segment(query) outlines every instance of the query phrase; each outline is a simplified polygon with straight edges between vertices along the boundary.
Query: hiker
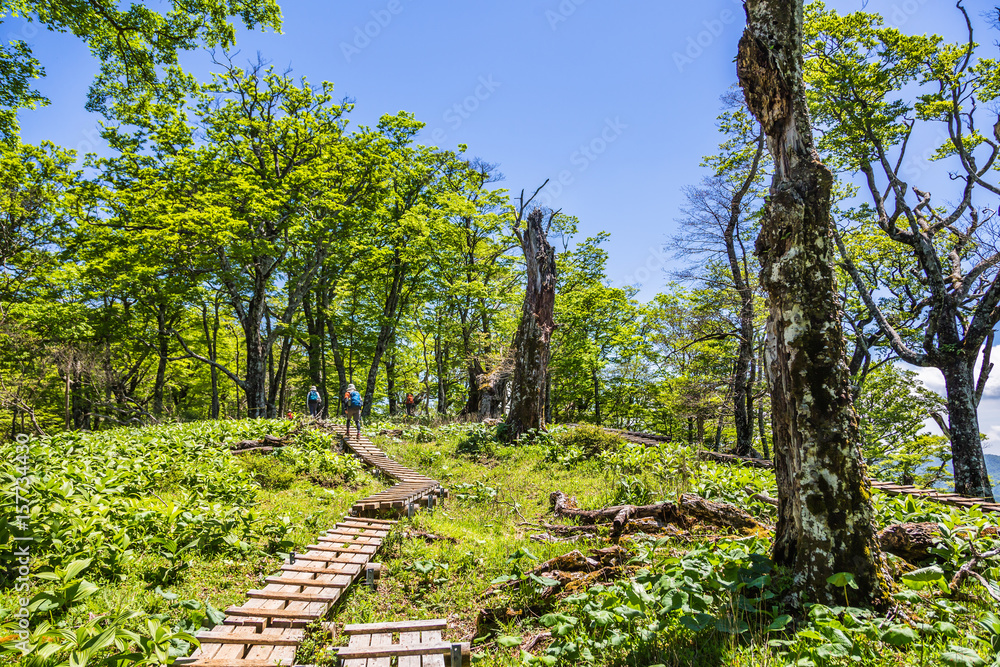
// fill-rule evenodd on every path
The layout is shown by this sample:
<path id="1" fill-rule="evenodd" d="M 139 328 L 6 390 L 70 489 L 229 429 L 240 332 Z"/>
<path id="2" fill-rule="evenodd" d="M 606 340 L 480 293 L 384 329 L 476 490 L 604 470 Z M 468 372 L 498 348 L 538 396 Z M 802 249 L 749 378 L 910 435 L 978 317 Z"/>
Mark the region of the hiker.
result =
<path id="1" fill-rule="evenodd" d="M 320 394 L 317 390 L 317 386 L 311 386 L 307 396 L 307 405 L 310 416 L 314 418 L 318 417 L 320 413 L 320 407 L 322 403 L 322 399 Z"/>
<path id="2" fill-rule="evenodd" d="M 348 385 L 347 390 L 344 395 L 345 414 L 347 418 L 346 425 L 347 435 L 349 435 L 351 421 L 352 417 L 356 423 L 357 435 L 360 439 L 360 417 L 362 409 L 362 401 L 360 393 L 356 390 L 355 385 L 352 383 Z"/>
<path id="3" fill-rule="evenodd" d="M 412 417 L 414 416 L 415 405 L 416 403 L 414 395 L 411 393 L 407 393 L 405 400 L 405 408 L 407 416 Z"/>

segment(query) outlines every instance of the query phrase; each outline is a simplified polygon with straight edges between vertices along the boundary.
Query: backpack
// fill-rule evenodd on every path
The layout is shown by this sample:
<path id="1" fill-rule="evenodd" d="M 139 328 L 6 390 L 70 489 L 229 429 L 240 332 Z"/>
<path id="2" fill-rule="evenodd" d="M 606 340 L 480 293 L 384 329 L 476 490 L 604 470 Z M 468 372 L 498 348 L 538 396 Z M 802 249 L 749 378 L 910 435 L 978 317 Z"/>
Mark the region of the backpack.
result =
<path id="1" fill-rule="evenodd" d="M 320 398 L 318 391 L 310 391 L 308 395 L 308 400 L 313 401 L 318 401 Z"/>
<path id="2" fill-rule="evenodd" d="M 362 407 L 362 402 L 361 395 L 356 391 L 345 393 L 345 402 L 351 407 Z"/>

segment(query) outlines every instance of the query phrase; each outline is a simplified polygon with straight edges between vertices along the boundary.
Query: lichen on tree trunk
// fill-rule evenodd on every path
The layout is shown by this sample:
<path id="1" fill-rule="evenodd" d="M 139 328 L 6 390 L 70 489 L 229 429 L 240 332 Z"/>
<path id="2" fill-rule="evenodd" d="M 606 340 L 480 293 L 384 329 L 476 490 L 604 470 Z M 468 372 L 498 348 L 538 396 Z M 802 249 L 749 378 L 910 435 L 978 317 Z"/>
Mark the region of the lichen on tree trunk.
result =
<path id="1" fill-rule="evenodd" d="M 514 227 L 525 257 L 527 281 L 520 323 L 514 341 L 514 370 L 511 379 L 511 404 L 505 424 L 504 436 L 511 441 L 531 429 L 544 429 L 544 400 L 546 375 L 549 359 L 551 334 L 555 327 L 554 314 L 556 271 L 554 248 L 548 243 L 543 213 L 540 209 L 535 209 L 528 215 L 526 228 L 522 230 Z"/>
<path id="2" fill-rule="evenodd" d="M 748 26 L 740 42 L 736 67 L 748 105 L 763 127 L 776 168 L 756 248 L 761 264 L 761 283 L 768 292 L 767 361 L 773 418 L 772 429 L 780 507 L 773 554 L 776 563 L 790 568 L 797 589 L 805 600 L 829 604 L 843 603 L 845 592 L 827 583 L 827 577 L 840 572 L 852 573 L 859 588 L 846 590 L 852 606 L 884 605 L 888 600 L 888 585 L 883 558 L 876 537 L 867 475 L 861 458 L 834 272 L 830 199 L 833 177 L 814 149 L 802 75 L 802 0 L 746 0 Z"/>

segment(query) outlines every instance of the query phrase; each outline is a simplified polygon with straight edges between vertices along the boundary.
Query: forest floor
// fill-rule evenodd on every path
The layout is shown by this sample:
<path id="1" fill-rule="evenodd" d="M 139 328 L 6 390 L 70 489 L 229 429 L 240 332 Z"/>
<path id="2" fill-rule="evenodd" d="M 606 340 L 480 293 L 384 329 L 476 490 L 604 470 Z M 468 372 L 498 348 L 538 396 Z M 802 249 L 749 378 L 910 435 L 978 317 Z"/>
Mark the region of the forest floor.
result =
<path id="1" fill-rule="evenodd" d="M 688 448 L 669 444 L 647 448 L 560 427 L 515 446 L 498 445 L 487 427 L 459 424 L 436 427 L 382 423 L 365 429 L 375 444 L 399 462 L 441 482 L 451 493 L 444 505 L 399 522 L 375 559 L 386 567 L 376 589 L 353 585 L 329 617 L 337 624 L 440 618 L 449 620 L 445 640 L 472 642 L 475 664 L 714 665 L 1000 665 L 1000 621 L 990 613 L 997 607 L 978 583 L 951 590 L 946 582 L 974 553 L 997 548 L 996 517 L 908 498 L 874 495 L 879 524 L 926 521 L 938 524 L 943 536 L 930 560 L 912 565 L 891 559 L 900 584 L 894 608 L 881 615 L 850 608 L 812 606 L 804 616 L 787 614 L 788 577 L 768 563 L 769 536 L 697 525 L 624 535 L 616 546 L 607 534 L 565 536 L 555 530 L 549 495 L 558 490 L 574 498 L 581 509 L 672 500 L 684 492 L 739 506 L 765 524 L 773 523 L 774 507 L 752 495 L 776 496 L 771 473 L 699 461 Z M 61 664 L 73 652 L 74 642 L 52 630 L 73 628 L 80 637 L 97 637 L 124 610 L 142 611 L 143 617 L 120 621 L 123 630 L 155 638 L 157 623 L 164 650 L 183 655 L 192 648 L 181 632 L 209 625 L 217 610 L 243 601 L 246 589 L 259 588 L 288 550 L 301 548 L 343 517 L 353 501 L 388 486 L 348 458 L 328 453 L 333 440 L 310 432 L 289 435 L 297 444 L 268 455 L 231 456 L 223 445 L 249 434 L 201 424 L 74 437 L 31 452 L 43 479 L 36 521 L 53 537 L 36 544 L 31 569 L 56 573 L 35 585 L 33 623 L 51 623 L 48 640 L 39 633 L 33 656 L 19 659 L 11 636 L 4 638 L 2 664 Z M 314 628 L 298 651 L 299 664 L 332 665 L 341 636 L 328 637 Z M 12 578 L 0 595 L 8 633 L 19 600 Z M 993 558 L 978 568 L 989 582 L 1000 580 L 1000 560 Z M 241 429 L 292 430 L 291 422 L 261 422 Z M 541 563 L 569 554 L 552 572 L 533 572 Z M 92 665 L 114 649 L 108 645 L 91 653 Z M 89 560 L 78 573 L 65 571 L 81 560 Z M 50 657 L 39 661 L 45 645 L 52 645 Z"/>

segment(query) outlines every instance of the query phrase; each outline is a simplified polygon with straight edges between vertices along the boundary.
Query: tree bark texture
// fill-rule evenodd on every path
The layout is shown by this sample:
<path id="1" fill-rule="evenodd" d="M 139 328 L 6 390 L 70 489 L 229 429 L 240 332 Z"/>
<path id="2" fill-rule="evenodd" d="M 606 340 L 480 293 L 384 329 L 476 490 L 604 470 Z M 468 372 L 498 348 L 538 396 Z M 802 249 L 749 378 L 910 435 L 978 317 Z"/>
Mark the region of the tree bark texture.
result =
<path id="1" fill-rule="evenodd" d="M 525 258 L 527 282 L 520 323 L 514 341 L 514 371 L 511 380 L 511 396 L 505 435 L 512 441 L 528 430 L 544 428 L 544 390 L 550 351 L 550 338 L 555 327 L 554 312 L 556 277 L 555 250 L 548 242 L 542 210 L 536 208 L 527 216 L 527 228 L 517 231 Z"/>
<path id="2" fill-rule="evenodd" d="M 802 600 L 827 604 L 844 603 L 844 591 L 827 583 L 827 577 L 844 571 L 853 574 L 859 588 L 847 590 L 850 605 L 882 606 L 888 603 L 889 587 L 884 560 L 875 534 L 869 484 L 860 451 L 837 294 L 830 212 L 833 176 L 815 152 L 804 88 L 802 45 L 803 11 L 802 0 L 746 0 L 748 26 L 739 44 L 736 69 L 749 108 L 762 125 L 774 163 L 774 175 L 756 248 L 761 264 L 761 282 L 768 294 L 766 358 L 771 395 L 772 429 L 779 497 L 779 512 L 773 555 L 776 564 L 789 567 Z"/>

